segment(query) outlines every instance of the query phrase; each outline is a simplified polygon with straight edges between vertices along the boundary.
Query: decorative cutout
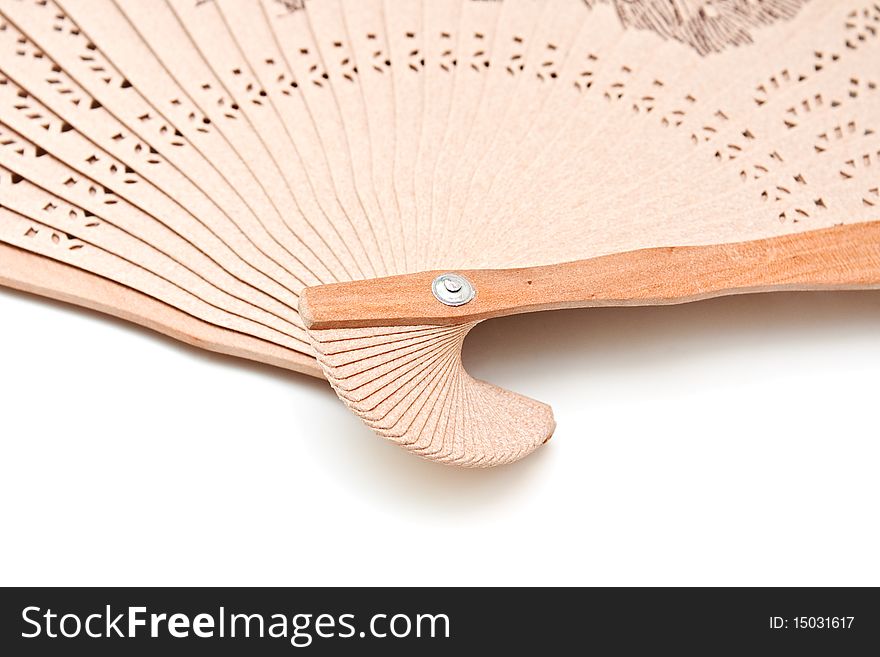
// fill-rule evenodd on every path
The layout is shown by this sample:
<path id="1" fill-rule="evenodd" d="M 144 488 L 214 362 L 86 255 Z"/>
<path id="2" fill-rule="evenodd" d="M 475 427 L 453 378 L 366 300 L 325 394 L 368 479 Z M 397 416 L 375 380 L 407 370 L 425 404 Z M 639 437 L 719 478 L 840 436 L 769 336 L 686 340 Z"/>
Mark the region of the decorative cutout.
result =
<path id="1" fill-rule="evenodd" d="M 423 326 L 316 331 L 312 347 L 296 308 L 303 286 L 440 268 L 502 268 L 571 261 L 653 245 L 723 243 L 878 218 L 880 146 L 873 122 L 878 110 L 878 5 L 858 0 L 805 7 L 801 0 L 600 0 L 563 0 L 557 3 L 397 3 L 392 0 L 260 1 L 256 11 L 232 0 L 143 3 L 108 1 L 97 11 L 85 4 L 41 0 L 4 3 L 0 23 L 0 188 L 0 241 L 105 278 L 183 312 L 185 336 L 201 321 L 231 332 L 224 338 L 237 354 L 242 340 L 259 340 L 262 359 L 285 364 L 317 354 L 338 394 L 379 433 L 430 459 L 479 466 L 513 461 L 541 444 L 553 429 L 549 409 L 472 379 L 461 368 L 459 349 L 471 323 L 453 326 L 416 318 Z M 808 26 L 788 25 L 802 11 Z"/>

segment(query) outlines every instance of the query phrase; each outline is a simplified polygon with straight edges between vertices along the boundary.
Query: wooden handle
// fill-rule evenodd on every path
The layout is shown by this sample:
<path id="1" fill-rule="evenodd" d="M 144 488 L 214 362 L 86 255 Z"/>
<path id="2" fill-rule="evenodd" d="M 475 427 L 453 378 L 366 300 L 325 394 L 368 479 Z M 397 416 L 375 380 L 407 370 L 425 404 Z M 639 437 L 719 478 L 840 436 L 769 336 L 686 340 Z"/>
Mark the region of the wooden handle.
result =
<path id="1" fill-rule="evenodd" d="M 840 226 L 781 237 L 737 243 L 702 246 L 652 248 L 555 265 L 505 270 L 456 270 L 474 285 L 477 297 L 463 306 L 451 307 L 440 303 L 431 293 L 431 282 L 442 270 L 306 288 L 300 300 L 300 313 L 307 328 L 314 329 L 420 325 L 453 325 L 519 313 L 566 308 L 679 303 L 729 294 L 783 290 L 858 289 L 876 287 L 880 282 L 880 221 Z"/>
<path id="2" fill-rule="evenodd" d="M 517 460 L 548 440 L 555 426 L 550 407 L 471 378 L 461 366 L 460 352 L 465 335 L 476 323 L 489 318 L 534 311 L 577 307 L 672 304 L 730 294 L 786 290 L 864 289 L 880 287 L 880 222 L 869 222 L 743 243 L 646 249 L 557 265 L 519 269 L 458 271 L 477 289 L 474 299 L 459 307 L 444 305 L 432 295 L 432 283 L 439 271 L 307 288 L 301 296 L 300 311 L 325 374 L 341 398 L 378 433 L 427 458 L 460 465 L 489 466 Z"/>

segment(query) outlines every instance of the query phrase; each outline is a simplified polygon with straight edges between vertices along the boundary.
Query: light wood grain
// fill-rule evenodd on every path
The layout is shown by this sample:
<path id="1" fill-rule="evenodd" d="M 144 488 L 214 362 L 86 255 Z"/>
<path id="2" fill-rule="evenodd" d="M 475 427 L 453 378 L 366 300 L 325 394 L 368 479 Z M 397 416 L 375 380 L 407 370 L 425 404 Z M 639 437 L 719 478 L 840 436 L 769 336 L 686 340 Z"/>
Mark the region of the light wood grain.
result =
<path id="1" fill-rule="evenodd" d="M 473 302 L 453 308 L 436 300 L 431 292 L 431 281 L 443 271 L 438 271 L 306 288 L 301 296 L 300 313 L 308 329 L 420 325 L 452 325 L 520 313 L 567 308 L 680 303 L 730 294 L 792 290 L 863 289 L 880 286 L 880 222 L 866 222 L 761 240 L 703 246 L 651 248 L 556 265 L 506 270 L 467 270 L 455 272 L 464 275 L 478 290 Z"/>
<path id="2" fill-rule="evenodd" d="M 836 227 L 788 236 L 730 244 L 646 249 L 558 265 L 508 270 L 471 270 L 460 272 L 476 286 L 477 296 L 464 306 L 448 307 L 434 298 L 430 284 L 439 271 L 309 288 L 302 293 L 300 311 L 327 379 L 344 402 L 380 435 L 425 458 L 466 467 L 489 467 L 518 460 L 547 441 L 555 428 L 552 410 L 544 404 L 470 377 L 461 364 L 461 348 L 468 331 L 481 320 L 513 314 L 563 308 L 681 303 L 723 295 L 790 290 L 871 289 L 880 287 L 880 221 Z"/>
<path id="3" fill-rule="evenodd" d="M 137 324 L 195 347 L 222 354 L 251 360 L 321 378 L 323 374 L 313 357 L 200 321 L 135 290 L 55 260 L 0 243 L 0 285 L 94 310 Z"/>
<path id="4" fill-rule="evenodd" d="M 0 283 L 102 310 L 210 349 L 318 374 L 318 365 L 347 404 L 377 432 L 425 458 L 480 467 L 516 460 L 545 441 L 554 428 L 550 407 L 471 379 L 460 367 L 460 344 L 476 321 L 508 314 L 577 306 L 671 303 L 742 292 L 873 287 L 877 279 L 876 228 L 880 206 L 880 6 L 864 0 L 765 0 L 759 3 L 714 2 L 710 12 L 701 0 L 577 0 L 482 2 L 467 0 L 324 0 L 307 3 L 171 0 L 149 3 L 134 0 L 0 0 Z M 475 283 L 478 296 L 460 309 L 442 306 L 430 294 L 430 281 L 441 271 L 461 271 Z"/>

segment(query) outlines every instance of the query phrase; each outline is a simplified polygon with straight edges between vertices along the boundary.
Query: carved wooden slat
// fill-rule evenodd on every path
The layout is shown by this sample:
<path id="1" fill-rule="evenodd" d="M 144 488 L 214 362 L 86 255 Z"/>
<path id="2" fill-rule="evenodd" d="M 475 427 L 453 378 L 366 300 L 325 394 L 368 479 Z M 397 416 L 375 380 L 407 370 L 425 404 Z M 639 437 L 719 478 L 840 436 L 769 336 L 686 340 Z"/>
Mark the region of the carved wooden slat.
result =
<path id="1" fill-rule="evenodd" d="M 471 326 L 490 317 L 564 307 L 676 303 L 725 294 L 794 289 L 857 289 L 877 286 L 880 207 L 880 5 L 874 0 L 507 0 L 498 3 L 467 0 L 155 0 L 0 0 L 0 283 L 117 315 L 203 347 L 326 377 L 345 403 L 378 433 L 428 459 L 483 467 L 517 460 L 546 441 L 554 429 L 550 407 L 470 378 L 460 365 L 460 346 Z M 445 306 L 431 295 L 431 281 L 444 271 L 462 274 L 477 288 L 472 302 Z"/>

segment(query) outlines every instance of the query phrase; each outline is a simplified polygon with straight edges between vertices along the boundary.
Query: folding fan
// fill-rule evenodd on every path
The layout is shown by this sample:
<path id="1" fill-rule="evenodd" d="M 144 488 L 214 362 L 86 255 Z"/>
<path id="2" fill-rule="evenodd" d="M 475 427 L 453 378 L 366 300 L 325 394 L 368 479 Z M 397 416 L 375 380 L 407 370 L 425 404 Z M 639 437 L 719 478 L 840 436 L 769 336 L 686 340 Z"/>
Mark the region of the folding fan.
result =
<path id="1" fill-rule="evenodd" d="M 327 378 L 342 400 L 375 431 L 422 457 L 460 465 L 489 466 L 519 459 L 549 439 L 555 425 L 548 406 L 469 377 L 461 367 L 460 347 L 471 326 L 487 318 L 554 308 L 674 303 L 727 294 L 785 289 L 874 288 L 880 280 L 880 189 L 880 3 L 867 0 L 117 0 L 0 0 L 0 283 L 101 310 L 200 346 Z"/>

